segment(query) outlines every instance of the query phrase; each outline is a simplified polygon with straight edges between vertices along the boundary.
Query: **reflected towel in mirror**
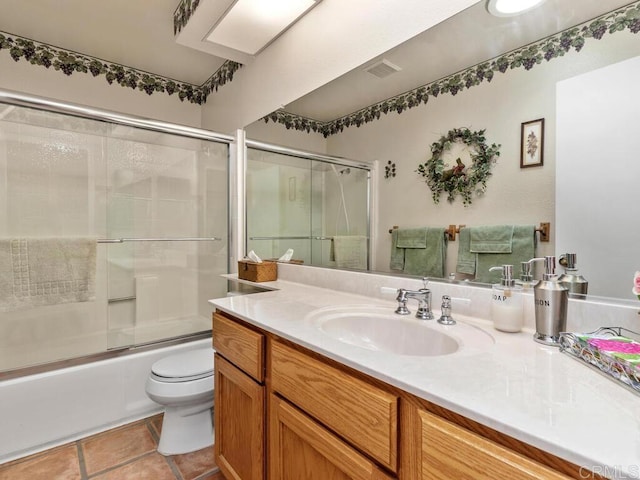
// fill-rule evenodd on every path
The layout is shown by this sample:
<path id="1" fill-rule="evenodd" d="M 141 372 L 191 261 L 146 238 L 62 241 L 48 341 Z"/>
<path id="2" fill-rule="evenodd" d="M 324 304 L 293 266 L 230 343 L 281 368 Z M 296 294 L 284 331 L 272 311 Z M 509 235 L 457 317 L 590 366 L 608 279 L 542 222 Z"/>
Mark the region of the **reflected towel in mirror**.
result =
<path id="1" fill-rule="evenodd" d="M 444 277 L 447 242 L 447 238 L 444 234 L 445 230 L 443 227 L 423 227 L 411 229 L 393 229 L 392 234 L 390 269 L 395 270 L 401 270 L 404 274 L 439 277 Z"/>
<path id="2" fill-rule="evenodd" d="M 333 250 L 337 268 L 349 268 L 366 270 L 368 268 L 367 261 L 367 237 L 359 235 L 349 235 L 345 236 L 333 236 Z"/>

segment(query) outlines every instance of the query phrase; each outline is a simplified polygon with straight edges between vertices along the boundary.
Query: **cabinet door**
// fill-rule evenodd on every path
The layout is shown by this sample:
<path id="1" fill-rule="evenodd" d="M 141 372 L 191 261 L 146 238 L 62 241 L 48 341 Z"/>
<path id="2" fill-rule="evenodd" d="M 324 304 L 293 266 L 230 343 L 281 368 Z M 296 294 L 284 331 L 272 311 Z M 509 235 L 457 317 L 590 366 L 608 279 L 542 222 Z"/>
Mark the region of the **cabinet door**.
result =
<path id="1" fill-rule="evenodd" d="M 566 476 L 498 444 L 423 410 L 417 411 L 421 427 L 419 462 L 420 474 L 417 478 L 421 480 L 493 480 L 498 479 L 521 480 L 537 480 L 541 479 L 552 480 L 569 479 Z"/>
<path id="2" fill-rule="evenodd" d="M 215 460 L 227 480 L 264 480 L 264 442 L 265 388 L 216 353 L 215 358 L 215 398 L 214 402 L 215 424 Z"/>
<path id="3" fill-rule="evenodd" d="M 392 479 L 372 462 L 286 401 L 272 394 L 270 404 L 270 478 L 281 480 L 345 480 L 349 479 L 362 480 L 388 480 Z"/>

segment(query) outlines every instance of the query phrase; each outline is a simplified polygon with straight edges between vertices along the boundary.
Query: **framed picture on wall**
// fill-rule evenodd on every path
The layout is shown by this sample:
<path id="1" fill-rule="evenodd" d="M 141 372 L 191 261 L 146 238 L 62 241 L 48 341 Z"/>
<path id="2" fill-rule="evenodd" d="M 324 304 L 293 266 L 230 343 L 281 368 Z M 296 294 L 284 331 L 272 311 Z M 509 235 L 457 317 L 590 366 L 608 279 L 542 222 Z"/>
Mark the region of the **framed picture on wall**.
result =
<path id="1" fill-rule="evenodd" d="M 543 166 L 544 140 L 544 118 L 521 123 L 521 152 L 520 167 L 523 168 L 539 166 Z"/>

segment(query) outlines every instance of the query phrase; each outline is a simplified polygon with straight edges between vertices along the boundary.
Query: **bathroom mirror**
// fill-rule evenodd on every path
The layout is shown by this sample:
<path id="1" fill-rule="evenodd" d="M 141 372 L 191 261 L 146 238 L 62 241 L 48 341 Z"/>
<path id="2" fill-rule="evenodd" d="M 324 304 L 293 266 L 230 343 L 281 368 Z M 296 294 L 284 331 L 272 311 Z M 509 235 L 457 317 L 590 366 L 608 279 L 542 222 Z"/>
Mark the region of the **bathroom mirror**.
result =
<path id="1" fill-rule="evenodd" d="M 556 223 L 556 169 L 562 160 L 556 157 L 556 145 L 565 133 L 556 129 L 557 85 L 561 82 L 640 55 L 640 35 L 632 33 L 633 14 L 615 16 L 624 30 L 611 32 L 610 24 L 593 22 L 598 17 L 627 8 L 626 13 L 637 7 L 639 2 L 608 0 L 547 0 L 542 6 L 520 17 L 496 18 L 488 14 L 483 1 L 340 78 L 284 107 L 285 111 L 303 117 L 328 122 L 364 109 L 377 103 L 459 72 L 463 73 L 480 62 L 496 58 L 576 25 L 572 40 L 582 46 L 546 61 L 544 48 L 538 51 L 541 56 L 530 70 L 519 64 L 503 73 L 496 71 L 490 83 L 485 79 L 452 95 L 450 91 L 429 97 L 427 104 L 415 108 L 403 104 L 399 114 L 393 109 L 370 122 L 363 120 L 319 141 L 317 134 L 287 131 L 283 125 L 259 122 L 247 128 L 247 137 L 303 148 L 307 144 L 311 150 L 361 161 L 378 162 L 371 236 L 377 252 L 373 264 L 374 271 L 389 271 L 390 227 L 395 226 L 475 225 L 508 223 L 537 225 L 541 222 L 551 223 L 551 242 L 538 244 L 537 255 L 560 255 L 568 246 L 558 242 L 558 235 L 587 223 L 594 232 L 602 221 L 586 212 L 581 215 L 562 216 L 562 224 Z M 444 197 L 435 206 L 429 189 L 416 173 L 417 166 L 430 158 L 430 146 L 453 128 L 467 127 L 473 130 L 486 129 L 487 142 L 500 144 L 500 156 L 489 180 L 487 194 L 473 199 L 473 204 L 465 208 L 460 201 L 449 204 Z M 603 274 L 595 263 L 580 271 L 590 280 L 590 294 L 630 300 L 631 278 L 626 271 Z M 540 118 L 545 118 L 544 165 L 527 168 L 520 167 L 521 124 Z M 627 235 L 623 224 L 615 237 L 615 251 L 627 251 L 626 259 L 636 258 L 634 237 Z M 384 59 L 404 70 L 379 79 L 363 70 Z M 449 243 L 447 272 L 454 272 L 458 241 Z M 572 243 L 581 268 L 581 250 L 591 249 L 590 235 L 582 235 L 583 245 Z M 622 285 L 610 291 L 598 287 L 609 283 L 612 275 L 622 279 Z M 579 168 L 571 168 L 571 182 L 579 188 L 583 171 Z M 387 162 L 395 163 L 397 175 L 392 178 L 383 178 Z M 611 247 L 612 243 L 602 245 L 603 259 Z M 607 124 L 616 124 L 614 116 L 606 119 Z M 574 203 L 577 197 L 559 196 Z M 617 185 L 611 184 L 608 190 L 615 191 Z M 628 268 L 640 269 L 638 262 Z"/>

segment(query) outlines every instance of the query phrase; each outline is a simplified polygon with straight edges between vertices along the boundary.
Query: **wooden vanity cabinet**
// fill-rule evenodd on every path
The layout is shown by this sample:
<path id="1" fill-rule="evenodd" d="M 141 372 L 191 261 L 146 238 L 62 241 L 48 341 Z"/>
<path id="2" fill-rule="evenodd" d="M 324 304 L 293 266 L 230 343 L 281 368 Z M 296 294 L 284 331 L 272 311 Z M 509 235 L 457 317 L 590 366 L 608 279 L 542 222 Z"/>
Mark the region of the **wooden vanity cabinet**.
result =
<path id="1" fill-rule="evenodd" d="M 479 480 L 507 479 L 512 480 L 601 478 L 555 456 L 507 436 L 420 398 L 414 396 L 254 327 L 225 314 L 215 313 L 214 317 L 215 379 L 215 460 L 227 479 L 262 480 L 266 475 L 271 480 L 384 480 Z"/>
<path id="2" fill-rule="evenodd" d="M 232 318 L 216 312 L 213 318 L 213 344 L 216 351 L 214 363 L 215 373 L 214 404 L 214 420 L 215 438 L 214 449 L 215 461 L 227 480 L 263 480 L 265 476 L 265 409 L 266 389 L 264 385 L 264 373 L 265 339 L 264 334 L 251 329 Z"/>

